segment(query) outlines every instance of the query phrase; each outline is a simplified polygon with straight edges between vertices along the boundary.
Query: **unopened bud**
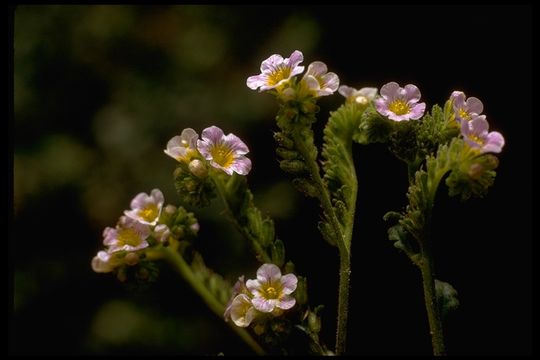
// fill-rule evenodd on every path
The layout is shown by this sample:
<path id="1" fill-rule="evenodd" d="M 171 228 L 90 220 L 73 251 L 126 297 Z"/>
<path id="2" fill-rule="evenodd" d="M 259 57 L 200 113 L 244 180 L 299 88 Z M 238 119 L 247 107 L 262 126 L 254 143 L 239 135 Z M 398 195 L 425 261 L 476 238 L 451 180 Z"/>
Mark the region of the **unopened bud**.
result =
<path id="1" fill-rule="evenodd" d="M 208 170 L 206 166 L 201 160 L 195 159 L 190 162 L 188 167 L 192 174 L 199 178 L 205 178 L 208 174 Z"/>
<path id="2" fill-rule="evenodd" d="M 139 257 L 138 254 L 131 252 L 132 253 L 128 253 L 125 257 L 125 263 L 130 266 L 136 265 L 139 261 Z"/>
<path id="3" fill-rule="evenodd" d="M 369 101 L 367 97 L 360 95 L 355 98 L 355 102 L 361 105 L 367 105 Z"/>
<path id="4" fill-rule="evenodd" d="M 191 225 L 190 226 L 191 231 L 195 234 L 197 234 L 200 229 L 200 226 L 198 222 L 195 223 Z"/>
<path id="5" fill-rule="evenodd" d="M 261 335 L 265 332 L 265 326 L 259 323 L 260 324 L 256 324 L 253 328 L 254 333 L 255 331 L 255 334 L 260 336 Z"/>
<path id="6" fill-rule="evenodd" d="M 164 212 L 169 215 L 173 215 L 176 212 L 177 208 L 176 206 L 169 204 L 164 208 Z"/>
<path id="7" fill-rule="evenodd" d="M 319 317 L 314 312 L 310 312 L 308 316 L 308 324 L 309 328 L 313 333 L 317 333 L 320 331 L 321 327 L 321 322 Z"/>
<path id="8" fill-rule="evenodd" d="M 477 163 L 475 163 L 470 166 L 468 173 L 471 178 L 476 179 L 480 178 L 484 169 L 484 168 L 481 164 Z"/>
<path id="9" fill-rule="evenodd" d="M 174 170 L 173 175 L 175 179 L 181 176 L 179 175 L 182 175 L 183 171 L 181 167 L 178 167 Z"/>

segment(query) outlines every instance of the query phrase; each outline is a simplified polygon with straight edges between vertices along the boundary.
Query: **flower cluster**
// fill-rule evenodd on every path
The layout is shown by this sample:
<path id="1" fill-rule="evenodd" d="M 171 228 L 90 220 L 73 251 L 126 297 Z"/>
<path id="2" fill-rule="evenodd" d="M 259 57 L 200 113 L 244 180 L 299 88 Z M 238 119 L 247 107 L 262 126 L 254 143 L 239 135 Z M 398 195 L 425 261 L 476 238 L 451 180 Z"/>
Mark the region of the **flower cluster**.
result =
<path id="1" fill-rule="evenodd" d="M 503 135 L 498 132 L 489 132 L 489 126 L 485 115 L 481 115 L 483 108 L 482 102 L 476 97 L 467 98 L 462 91 L 454 91 L 451 95 L 449 100 L 452 106 L 453 114 L 450 126 L 458 125 L 465 141 L 471 148 L 480 153 L 500 153 L 505 142 Z M 420 100 L 421 94 L 417 86 L 409 84 L 402 88 L 395 81 L 383 85 L 380 91 L 381 96 L 375 99 L 375 106 L 378 113 L 395 121 L 418 120 L 424 115 L 426 104 L 417 102 Z M 366 102 L 367 94 L 374 96 L 375 92 L 370 88 L 364 88 L 359 91 L 342 85 L 339 92 L 346 97 L 348 101 Z"/>
<path id="2" fill-rule="evenodd" d="M 289 58 L 284 58 L 278 54 L 274 54 L 262 62 L 259 75 L 255 75 L 248 77 L 246 84 L 250 89 L 262 91 L 274 90 L 280 95 L 289 98 L 295 95 L 299 96 L 306 95 L 314 97 L 320 97 L 333 94 L 339 88 L 339 78 L 334 72 L 329 72 L 326 64 L 320 61 L 315 61 L 310 64 L 306 72 L 298 84 L 298 86 L 292 81 L 294 76 L 301 74 L 304 70 L 304 66 L 299 66 L 303 59 L 303 53 L 297 50 L 291 54 Z"/>
<path id="3" fill-rule="evenodd" d="M 109 227 L 105 228 L 103 232 L 103 244 L 108 248 L 104 251 L 99 251 L 92 261 L 92 267 L 94 271 L 103 273 L 110 272 L 122 264 L 134 265 L 138 263 L 139 258 L 138 253 L 149 246 L 149 240 L 150 236 L 165 241 L 164 233 L 170 233 L 169 229 L 161 226 L 156 233 L 156 225 L 161 214 L 165 197 L 159 189 L 153 189 L 150 195 L 143 193 L 136 195 L 131 202 L 131 209 L 124 212 L 125 216 L 121 216 L 115 228 Z"/>
<path id="4" fill-rule="evenodd" d="M 257 318 L 265 314 L 270 314 L 274 316 L 282 315 L 283 310 L 291 309 L 297 301 L 290 295 L 296 290 L 298 281 L 297 277 L 293 274 L 282 275 L 279 267 L 270 263 L 262 265 L 257 271 L 257 279 L 244 281 L 244 276 L 240 277 L 234 286 L 232 296 L 225 310 L 224 317 L 227 322 L 229 318 L 239 327 L 247 327 Z"/>
<path id="5" fill-rule="evenodd" d="M 124 210 L 124 215 L 120 217 L 115 227 L 106 227 L 103 232 L 103 242 L 106 250 L 100 250 L 92 260 L 91 264 L 94 271 L 100 273 L 107 273 L 115 271 L 125 265 L 131 266 L 136 265 L 146 256 L 145 251 L 151 247 L 167 244 L 172 240 L 180 238 L 187 233 L 196 234 L 199 229 L 199 225 L 192 215 L 188 213 L 182 208 L 178 208 L 172 205 L 164 206 L 164 196 L 160 189 L 153 189 L 150 194 L 142 193 L 137 194 L 131 201 L 131 210 Z"/>
<path id="6" fill-rule="evenodd" d="M 465 93 L 458 91 L 454 91 L 451 95 L 450 99 L 457 124 L 460 127 L 461 133 L 465 141 L 471 148 L 480 153 L 500 153 L 505 143 L 504 138 L 501 133 L 494 131 L 489 133 L 489 126 L 485 115 L 480 115 L 483 111 L 483 104 L 477 97 L 470 97 L 466 99 Z"/>
<path id="7" fill-rule="evenodd" d="M 250 159 L 244 156 L 250 151 L 242 140 L 232 133 L 226 135 L 219 127 L 211 126 L 202 131 L 201 140 L 193 129 L 189 128 L 183 130 L 180 136 L 175 136 L 167 143 L 167 147 L 164 151 L 167 155 L 173 158 L 182 164 L 187 164 L 190 172 L 198 178 L 202 178 L 206 177 L 208 170 L 206 163 L 232 176 L 234 172 L 240 175 L 246 175 L 250 172 L 252 164 Z"/>

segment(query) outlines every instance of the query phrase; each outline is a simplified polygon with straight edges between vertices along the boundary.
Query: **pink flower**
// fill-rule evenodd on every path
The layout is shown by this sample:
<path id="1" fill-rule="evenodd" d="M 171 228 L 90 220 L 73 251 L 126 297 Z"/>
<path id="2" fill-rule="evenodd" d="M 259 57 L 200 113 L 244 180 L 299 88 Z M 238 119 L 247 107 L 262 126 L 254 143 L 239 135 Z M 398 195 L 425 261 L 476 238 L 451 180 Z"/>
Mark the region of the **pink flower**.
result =
<path id="1" fill-rule="evenodd" d="M 303 60 L 303 53 L 297 50 L 292 53 L 290 57 L 284 59 L 281 55 L 277 54 L 272 55 L 262 62 L 260 70 L 261 70 L 261 74 L 248 77 L 246 84 L 249 88 L 255 90 L 259 88 L 259 91 L 264 91 L 276 88 L 286 83 L 290 78 L 303 72 L 304 70 L 304 66 L 298 66 Z"/>
<path id="2" fill-rule="evenodd" d="M 105 273 L 112 272 L 119 263 L 118 259 L 115 258 L 115 256 L 105 251 L 99 251 L 96 256 L 92 260 L 91 265 L 93 270 L 98 273 Z"/>
<path id="3" fill-rule="evenodd" d="M 319 61 L 315 61 L 310 64 L 303 78 L 303 80 L 311 91 L 315 92 L 317 97 L 325 96 L 333 94 L 339 87 L 339 78 L 334 72 L 329 72 L 325 63 Z"/>
<path id="4" fill-rule="evenodd" d="M 245 156 L 249 151 L 248 147 L 235 135 L 231 133 L 225 136 L 221 129 L 215 126 L 211 126 L 203 130 L 201 137 L 203 139 L 197 141 L 197 146 L 200 153 L 209 161 L 212 166 L 225 172 L 230 176 L 235 172 L 241 175 L 247 175 L 251 169 L 251 160 Z"/>
<path id="5" fill-rule="evenodd" d="M 125 215 L 143 224 L 156 225 L 162 210 L 164 199 L 163 193 L 158 189 L 152 189 L 150 196 L 145 193 L 140 193 L 134 197 L 134 198 L 131 202 L 131 210 L 124 211 Z"/>
<path id="6" fill-rule="evenodd" d="M 108 253 L 112 253 L 120 251 L 128 251 L 128 252 L 140 250 L 149 246 L 147 239 L 151 232 L 149 226 L 126 216 L 122 216 L 117 224 L 116 228 L 107 227 L 103 233 L 104 240 L 103 241 L 104 245 L 109 246 Z"/>
<path id="7" fill-rule="evenodd" d="M 383 86 L 380 91 L 381 97 L 375 100 L 375 105 L 377 110 L 381 115 L 386 116 L 390 119 L 396 121 L 400 121 L 412 119 L 416 120 L 423 116 L 426 105 L 425 103 L 418 103 L 421 96 L 419 89 L 415 85 L 409 84 L 402 88 L 395 82 L 390 82 Z"/>
<path id="8" fill-rule="evenodd" d="M 193 156 L 196 156 L 197 152 L 196 146 L 198 137 L 198 134 L 194 130 L 190 128 L 185 128 L 182 132 L 180 136 L 176 136 L 169 140 L 167 144 L 167 147 L 164 151 L 164 153 L 180 162 L 189 162 Z"/>
<path id="9" fill-rule="evenodd" d="M 470 97 L 467 99 L 465 99 L 465 94 L 460 91 L 454 91 L 451 95 L 450 100 L 451 98 L 453 109 L 457 120 L 459 124 L 464 120 L 472 121 L 472 118 L 481 114 L 483 110 L 483 104 L 478 98 L 474 97 Z"/>
<path id="10" fill-rule="evenodd" d="M 280 269 L 274 264 L 267 263 L 262 265 L 257 271 L 257 279 L 247 281 L 246 286 L 253 296 L 251 302 L 256 310 L 267 313 L 272 312 L 275 308 L 285 310 L 292 308 L 295 305 L 296 299 L 289 295 L 296 290 L 298 280 L 294 274 L 287 274 L 282 276 Z"/>
<path id="11" fill-rule="evenodd" d="M 246 327 L 250 325 L 253 320 L 257 315 L 257 312 L 252 303 L 250 298 L 245 294 L 238 294 L 233 300 L 230 307 L 230 318 L 237 326 L 242 327 Z"/>
<path id="12" fill-rule="evenodd" d="M 477 150 L 481 153 L 485 153 L 489 152 L 496 153 L 500 153 L 505 143 L 504 137 L 498 132 L 488 132 L 489 128 L 489 125 L 484 114 L 479 116 L 475 116 L 471 121 L 463 121 L 461 124 L 461 133 L 463 136 L 466 143 L 472 148 Z"/>

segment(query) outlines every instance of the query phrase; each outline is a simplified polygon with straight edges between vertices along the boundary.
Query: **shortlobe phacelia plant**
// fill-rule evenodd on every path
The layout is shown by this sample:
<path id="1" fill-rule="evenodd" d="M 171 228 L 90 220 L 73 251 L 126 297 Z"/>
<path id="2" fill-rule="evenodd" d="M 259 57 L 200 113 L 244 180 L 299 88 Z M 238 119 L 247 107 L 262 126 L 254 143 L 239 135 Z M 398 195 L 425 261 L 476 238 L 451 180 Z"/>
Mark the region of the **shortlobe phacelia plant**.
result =
<path id="1" fill-rule="evenodd" d="M 346 353 L 347 326 L 353 229 L 358 189 L 352 146 L 386 143 L 390 152 L 407 164 L 409 185 L 407 194 L 408 204 L 399 212 L 391 211 L 383 216 L 389 223 L 388 238 L 420 269 L 434 355 L 445 355 L 442 319 L 446 313 L 458 306 L 457 291 L 448 283 L 435 278 L 431 233 L 432 212 L 438 189 L 444 179 L 450 196 L 459 196 L 461 200 L 484 196 L 494 181 L 498 160 L 496 156 L 504 147 L 504 136 L 489 129 L 482 102 L 455 90 L 442 107 L 435 105 L 428 111 L 417 86 L 410 84 L 401 87 L 397 82 L 389 82 L 378 89 L 374 87 L 355 88 L 339 84 L 338 75 L 329 71 L 325 63 L 316 60 L 304 68 L 302 52 L 296 50 L 287 59 L 275 53 L 261 63 L 260 74 L 247 77 L 248 88 L 274 95 L 279 105 L 274 136 L 280 168 L 291 176 L 293 186 L 320 205 L 320 220 L 317 225 L 323 239 L 336 248 L 340 260 L 336 340 L 333 349 L 320 342 L 321 320 L 319 316 L 322 306 L 309 304 L 307 281 L 309 275 L 296 273 L 293 262 L 285 257 L 285 245 L 275 232 L 274 222 L 257 208 L 246 179 L 252 167 L 248 146 L 238 137 L 215 126 L 202 129 L 200 136 L 195 129 L 187 128 L 168 142 L 164 153 L 177 161 L 174 177 L 180 205 L 166 204 L 163 193 L 158 189 L 136 195 L 114 228 L 108 226 L 103 233 L 104 250 L 99 251 L 92 261 L 94 272 L 113 273 L 123 282 L 143 283 L 155 280 L 157 275 L 156 261 L 167 261 L 215 313 L 257 354 L 293 354 L 340 355 Z M 230 220 L 250 244 L 260 266 L 249 274 L 240 274 L 234 285 L 206 266 L 202 255 L 196 249 L 196 238 L 201 225 L 193 214 L 182 206 L 204 207 L 217 198 L 223 204 Z M 324 129 L 322 148 L 316 146 L 312 126 L 317 120 L 320 97 L 333 95 L 336 91 L 345 97 L 344 103 L 331 113 Z M 362 241 L 362 231 L 357 229 L 354 242 Z M 287 341 L 292 338 L 304 337 L 305 341 Z"/>

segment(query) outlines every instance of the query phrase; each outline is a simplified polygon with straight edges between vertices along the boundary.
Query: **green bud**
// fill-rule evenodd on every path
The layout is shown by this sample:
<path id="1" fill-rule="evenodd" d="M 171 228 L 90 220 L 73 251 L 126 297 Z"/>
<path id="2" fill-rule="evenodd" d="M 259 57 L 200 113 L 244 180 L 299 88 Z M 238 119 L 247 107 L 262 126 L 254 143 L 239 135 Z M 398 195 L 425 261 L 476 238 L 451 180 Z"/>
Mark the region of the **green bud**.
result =
<path id="1" fill-rule="evenodd" d="M 284 171 L 293 174 L 302 174 L 306 172 L 307 171 L 306 166 L 304 162 L 300 160 L 283 160 L 281 161 L 280 162 L 280 168 Z"/>
<path id="2" fill-rule="evenodd" d="M 296 300 L 299 305 L 303 305 L 307 303 L 308 299 L 307 286 L 307 282 L 306 278 L 301 276 L 297 276 L 298 281 L 296 291 L 295 289 L 294 296 Z"/>
<path id="3" fill-rule="evenodd" d="M 263 246 L 267 246 L 272 243 L 275 237 L 275 233 L 274 224 L 272 220 L 270 219 L 264 219 L 262 223 L 262 229 L 261 227 L 262 236 L 260 237 L 262 241 L 261 241 Z"/>
<path id="4" fill-rule="evenodd" d="M 320 332 L 321 328 L 321 321 L 317 314 L 313 312 L 310 312 L 308 316 L 308 327 L 311 332 L 316 334 Z"/>
<path id="5" fill-rule="evenodd" d="M 283 266 L 283 265 L 285 258 L 285 250 L 284 245 L 282 241 L 278 239 L 277 238 L 271 248 L 271 254 L 272 262 L 278 266 L 279 267 Z"/>

